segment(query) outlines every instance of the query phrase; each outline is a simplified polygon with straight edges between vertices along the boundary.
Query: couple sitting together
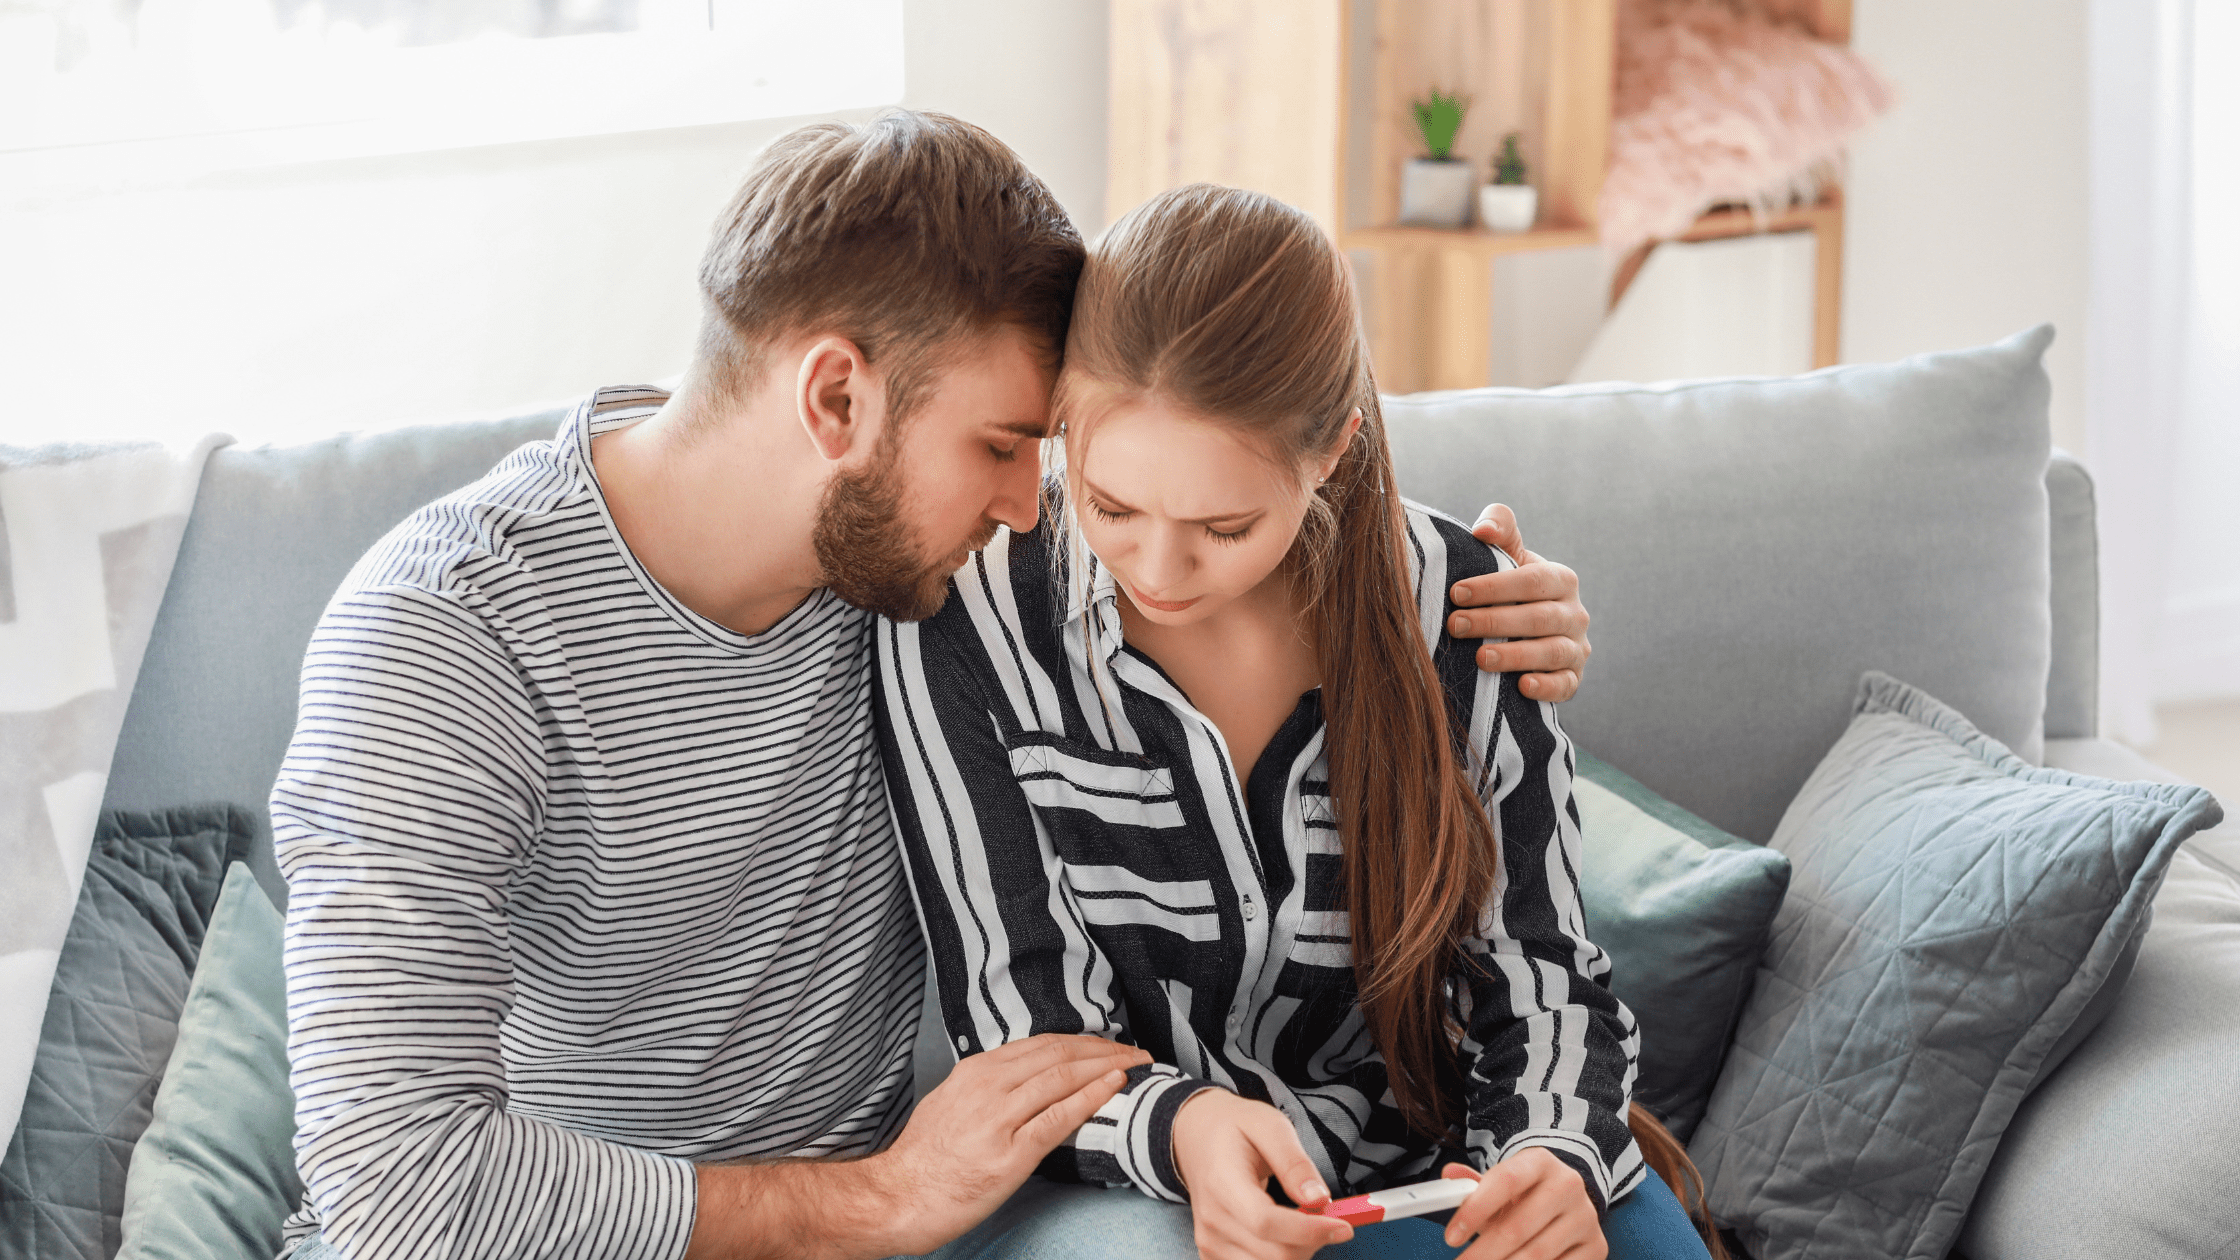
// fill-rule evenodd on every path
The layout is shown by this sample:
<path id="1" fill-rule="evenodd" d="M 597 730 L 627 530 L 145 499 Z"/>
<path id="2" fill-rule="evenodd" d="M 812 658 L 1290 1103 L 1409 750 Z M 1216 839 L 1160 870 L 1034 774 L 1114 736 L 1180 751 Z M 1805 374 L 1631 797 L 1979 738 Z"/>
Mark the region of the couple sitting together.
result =
<path id="1" fill-rule="evenodd" d="M 941 115 L 894 112 L 864 126 L 813 125 L 771 145 L 720 222 L 699 274 L 709 315 L 682 386 L 599 390 L 559 430 L 397 527 L 345 579 L 308 647 L 297 730 L 270 804 L 289 895 L 286 964 L 304 1205 L 288 1231 L 292 1257 L 1136 1257 L 1449 1256 L 1525 1260 L 1703 1256 L 1706 1249 L 1667 1184 L 1691 1171 L 1652 1118 L 1628 1110 L 1640 1036 L 1582 919 L 1572 753 L 1552 707 L 1576 688 L 1586 624 L 1570 571 L 1529 555 L 1500 511 L 1473 530 L 1400 499 L 1345 262 L 1311 219 L 1263 195 L 1198 185 L 1147 202 L 1086 250 L 1049 191 L 992 136 Z M 1354 1228 L 1318 1210 L 1338 1197 L 1445 1177 L 1475 1181 L 1453 1215 Z M 913 1047 L 929 982 L 959 1065 L 913 1109 Z"/>

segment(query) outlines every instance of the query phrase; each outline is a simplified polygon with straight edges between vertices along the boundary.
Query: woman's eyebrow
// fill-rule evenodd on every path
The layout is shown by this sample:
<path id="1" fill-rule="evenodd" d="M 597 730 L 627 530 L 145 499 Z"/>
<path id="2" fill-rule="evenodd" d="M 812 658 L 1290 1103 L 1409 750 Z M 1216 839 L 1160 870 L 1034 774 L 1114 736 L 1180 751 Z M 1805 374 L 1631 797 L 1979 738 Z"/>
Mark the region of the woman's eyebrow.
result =
<path id="1" fill-rule="evenodd" d="M 1211 525 L 1235 522 L 1250 518 L 1256 519 L 1265 514 L 1266 508 L 1256 508 L 1198 518 L 1179 518 L 1184 524 Z M 1110 508 L 1123 512 L 1137 511 L 1083 476 L 1083 485 Z"/>

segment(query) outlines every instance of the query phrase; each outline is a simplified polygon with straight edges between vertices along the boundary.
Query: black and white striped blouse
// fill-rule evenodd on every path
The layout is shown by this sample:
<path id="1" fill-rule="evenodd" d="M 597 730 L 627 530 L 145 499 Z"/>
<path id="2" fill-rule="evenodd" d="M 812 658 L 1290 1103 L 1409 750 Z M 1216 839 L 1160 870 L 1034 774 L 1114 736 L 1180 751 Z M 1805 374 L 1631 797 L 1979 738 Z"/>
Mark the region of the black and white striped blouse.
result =
<path id="1" fill-rule="evenodd" d="M 1113 577 L 1092 561 L 1088 593 L 1069 596 L 1053 581 L 1045 527 L 1025 536 L 1003 531 L 955 577 L 946 607 L 920 625 L 879 624 L 879 724 L 895 812 L 927 933 L 948 1037 L 962 1055 L 1042 1032 L 1088 1032 L 1144 1046 L 1156 1059 L 1044 1166 L 1047 1173 L 1183 1199 L 1171 1157 L 1171 1118 L 1190 1094 L 1213 1085 L 1280 1106 L 1337 1195 L 1433 1176 L 1444 1153 L 1406 1127 L 1357 1007 L 1318 692 L 1307 693 L 1242 783 L 1218 732 L 1150 659 L 1124 646 Z M 1628 1193 L 1644 1172 L 1624 1119 L 1639 1047 L 1633 1017 L 1607 990 L 1608 956 L 1587 939 L 1576 878 L 1581 838 L 1571 795 L 1572 753 L 1551 706 L 1522 697 L 1513 675 L 1482 675 L 1469 642 L 1444 634 L 1453 583 L 1511 564 L 1450 518 L 1410 505 L 1407 514 L 1421 624 L 1456 719 L 1465 722 L 1500 845 L 1498 892 L 1468 950 L 1484 965 L 1456 976 L 1469 1161 L 1482 1168 L 1527 1145 L 1541 1145 L 1579 1170 L 1600 1206 Z"/>
<path id="2" fill-rule="evenodd" d="M 416 513 L 366 555 L 325 610 L 306 655 L 297 728 L 271 802 L 279 859 L 289 882 L 286 958 L 298 1159 L 308 1193 L 294 1235 L 314 1226 L 353 1259 L 536 1256 L 669 1260 L 683 1253 L 696 1210 L 694 1161 L 868 1153 L 889 1140 L 908 1112 L 923 955 L 889 821 L 871 718 L 872 618 L 821 590 L 767 632 L 741 636 L 686 609 L 639 567 L 617 536 L 588 459 L 592 435 L 651 415 L 660 391 L 610 388 L 576 411 L 554 440 L 523 447 L 482 480 Z"/>

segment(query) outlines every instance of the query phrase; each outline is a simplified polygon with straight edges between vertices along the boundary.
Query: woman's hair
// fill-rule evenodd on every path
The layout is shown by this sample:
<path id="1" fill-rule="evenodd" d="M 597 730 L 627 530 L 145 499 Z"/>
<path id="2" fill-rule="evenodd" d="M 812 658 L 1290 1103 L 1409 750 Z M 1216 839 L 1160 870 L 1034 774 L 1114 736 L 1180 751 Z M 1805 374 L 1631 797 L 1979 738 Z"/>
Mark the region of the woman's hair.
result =
<path id="1" fill-rule="evenodd" d="M 1457 1141 L 1461 1131 L 1451 979 L 1463 936 L 1479 922 L 1494 894 L 1496 855 L 1493 827 L 1470 782 L 1466 746 L 1454 729 L 1423 638 L 1408 575 L 1404 521 L 1348 268 L 1321 229 L 1308 216 L 1262 193 L 1199 184 L 1163 193 L 1115 223 L 1091 251 L 1079 287 L 1056 404 L 1076 460 L 1100 414 L 1134 399 L 1151 399 L 1256 438 L 1268 455 L 1292 471 L 1332 452 L 1358 409 L 1362 426 L 1314 498 L 1286 564 L 1315 632 L 1327 727 L 1326 754 L 1338 826 L 1358 1000 L 1400 1109 L 1412 1127 L 1437 1140 Z M 1061 504 L 1052 519 L 1067 528 Z"/>

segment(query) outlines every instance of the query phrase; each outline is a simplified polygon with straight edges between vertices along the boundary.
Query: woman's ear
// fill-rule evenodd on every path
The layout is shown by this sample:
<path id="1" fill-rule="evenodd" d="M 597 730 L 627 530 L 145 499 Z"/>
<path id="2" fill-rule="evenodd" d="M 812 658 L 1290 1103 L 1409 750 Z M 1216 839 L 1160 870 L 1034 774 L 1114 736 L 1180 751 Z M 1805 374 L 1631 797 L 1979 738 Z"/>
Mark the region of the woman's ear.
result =
<path id="1" fill-rule="evenodd" d="M 883 387 L 871 374 L 861 350 L 846 337 L 828 336 L 815 340 L 803 354 L 796 382 L 796 409 L 809 439 L 823 458 L 836 462 L 876 438 L 876 425 L 883 416 Z"/>
<path id="2" fill-rule="evenodd" d="M 1356 407 L 1348 417 L 1342 434 L 1333 451 L 1324 459 L 1317 476 L 1318 484 L 1325 481 L 1334 471 L 1359 431 L 1364 419 L 1362 411 Z"/>

